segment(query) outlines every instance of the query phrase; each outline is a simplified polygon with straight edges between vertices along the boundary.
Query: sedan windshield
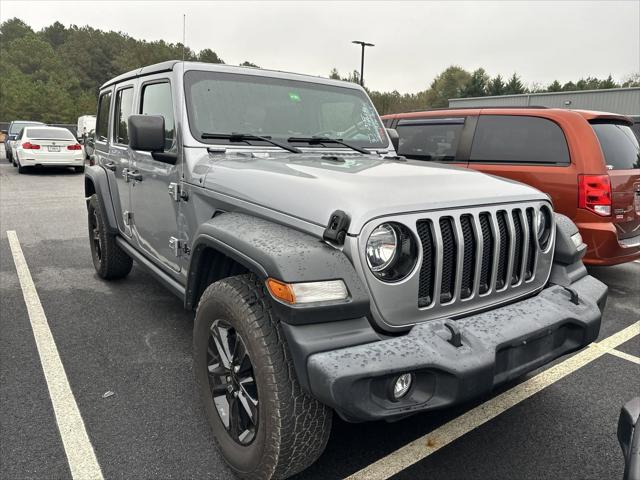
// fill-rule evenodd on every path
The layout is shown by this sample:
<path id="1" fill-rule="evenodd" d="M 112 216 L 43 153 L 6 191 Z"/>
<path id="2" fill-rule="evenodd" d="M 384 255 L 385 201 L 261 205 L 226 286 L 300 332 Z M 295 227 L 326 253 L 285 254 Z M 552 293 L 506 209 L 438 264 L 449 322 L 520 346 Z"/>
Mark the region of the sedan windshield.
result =
<path id="1" fill-rule="evenodd" d="M 222 138 L 214 138 L 211 134 L 241 134 L 259 136 L 286 141 L 293 137 L 320 137 L 338 139 L 360 147 L 377 148 L 386 147 L 386 134 L 375 110 L 367 96 L 359 89 L 262 76 L 203 71 L 188 71 L 185 75 L 185 90 L 190 128 L 195 138 L 206 143 L 230 143 Z M 257 139 L 246 142 L 257 144 L 265 143 Z"/>

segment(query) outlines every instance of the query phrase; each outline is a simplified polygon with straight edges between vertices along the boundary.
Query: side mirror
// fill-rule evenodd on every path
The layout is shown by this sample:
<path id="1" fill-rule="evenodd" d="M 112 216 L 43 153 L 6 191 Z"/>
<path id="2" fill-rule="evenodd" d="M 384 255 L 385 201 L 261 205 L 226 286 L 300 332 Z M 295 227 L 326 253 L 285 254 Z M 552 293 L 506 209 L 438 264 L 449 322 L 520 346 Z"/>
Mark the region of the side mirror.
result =
<path id="1" fill-rule="evenodd" d="M 134 150 L 153 152 L 164 152 L 165 138 L 164 117 L 159 115 L 131 115 L 128 119 L 129 146 Z"/>
<path id="2" fill-rule="evenodd" d="M 394 129 L 390 128 L 386 128 L 387 133 L 396 152 L 396 154 L 398 154 L 399 144 L 399 136 L 398 132 Z"/>
<path id="3" fill-rule="evenodd" d="M 625 467 L 623 480 L 636 480 L 640 479 L 640 422 L 638 421 L 640 416 L 640 397 L 635 397 L 624 405 L 621 410 L 617 430 L 617 437 L 622 449 L 625 462 Z"/>

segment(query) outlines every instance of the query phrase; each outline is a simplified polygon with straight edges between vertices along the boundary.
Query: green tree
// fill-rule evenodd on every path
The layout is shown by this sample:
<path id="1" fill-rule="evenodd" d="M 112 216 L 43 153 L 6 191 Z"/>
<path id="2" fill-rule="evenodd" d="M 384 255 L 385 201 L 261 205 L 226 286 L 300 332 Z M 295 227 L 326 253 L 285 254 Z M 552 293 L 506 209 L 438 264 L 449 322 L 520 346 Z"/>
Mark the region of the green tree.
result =
<path id="1" fill-rule="evenodd" d="M 450 66 L 434 79 L 429 88 L 425 94 L 427 105 L 431 107 L 447 107 L 449 98 L 460 98 L 465 88 L 468 84 L 471 78 L 471 74 L 467 71 L 458 66 Z"/>
<path id="2" fill-rule="evenodd" d="M 224 64 L 225 62 L 218 56 L 216 52 L 208 48 L 207 48 L 200 51 L 198 55 L 198 59 L 200 62 L 213 63 Z"/>
<path id="3" fill-rule="evenodd" d="M 13 18 L 3 22 L 0 26 L 0 44 L 6 45 L 15 40 L 16 40 L 34 32 L 28 25 L 18 18 Z"/>
<path id="4" fill-rule="evenodd" d="M 504 95 L 505 93 L 506 86 L 500 74 L 496 76 L 496 77 L 492 78 L 489 82 L 487 90 L 488 95 L 495 96 Z"/>
<path id="5" fill-rule="evenodd" d="M 252 67 L 256 68 L 260 68 L 259 66 L 253 63 L 248 61 L 245 61 L 241 63 L 240 66 Z"/>
<path id="6" fill-rule="evenodd" d="M 483 68 L 478 68 L 471 74 L 471 78 L 467 84 L 463 89 L 461 95 L 463 97 L 481 97 L 486 95 L 488 84 L 490 77 Z"/>
<path id="7" fill-rule="evenodd" d="M 525 89 L 519 77 L 514 73 L 505 86 L 504 90 L 504 94 L 520 94 L 525 93 Z"/>
<path id="8" fill-rule="evenodd" d="M 554 80 L 547 88 L 546 91 L 551 92 L 558 92 L 562 91 L 562 86 L 559 82 L 558 80 Z"/>

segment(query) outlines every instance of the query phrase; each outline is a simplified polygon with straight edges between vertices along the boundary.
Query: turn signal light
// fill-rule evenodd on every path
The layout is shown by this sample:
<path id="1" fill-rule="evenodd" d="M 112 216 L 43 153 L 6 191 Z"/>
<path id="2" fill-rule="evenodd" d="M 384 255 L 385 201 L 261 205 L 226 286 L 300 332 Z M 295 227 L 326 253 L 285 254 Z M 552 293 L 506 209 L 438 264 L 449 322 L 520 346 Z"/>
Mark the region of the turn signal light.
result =
<path id="1" fill-rule="evenodd" d="M 68 145 L 67 148 L 69 150 L 81 150 L 81 145 L 79 144 L 74 144 L 72 145 Z"/>
<path id="2" fill-rule="evenodd" d="M 607 216 L 611 215 L 611 210 L 612 200 L 610 179 L 608 175 L 579 175 L 579 208 L 587 209 L 601 216 Z"/>
<path id="3" fill-rule="evenodd" d="M 22 144 L 22 148 L 25 149 L 32 149 L 36 150 L 41 148 L 41 146 L 36 144 L 33 144 L 29 142 L 26 142 Z"/>
<path id="4" fill-rule="evenodd" d="M 269 277 L 266 282 L 266 286 L 273 297 L 288 304 L 304 304 L 333 301 L 343 301 L 347 299 L 349 294 L 345 284 L 342 280 L 334 280 L 313 282 L 285 283 Z"/>

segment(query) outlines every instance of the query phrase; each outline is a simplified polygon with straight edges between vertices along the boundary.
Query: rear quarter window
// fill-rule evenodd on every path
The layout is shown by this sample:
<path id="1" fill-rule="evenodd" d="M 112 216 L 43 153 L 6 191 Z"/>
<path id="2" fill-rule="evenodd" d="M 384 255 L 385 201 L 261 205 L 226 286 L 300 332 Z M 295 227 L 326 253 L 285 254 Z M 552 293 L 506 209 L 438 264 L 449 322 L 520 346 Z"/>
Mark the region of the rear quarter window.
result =
<path id="1" fill-rule="evenodd" d="M 480 115 L 473 141 L 469 162 L 491 163 L 568 165 L 571 161 L 565 136 L 560 126 L 554 122 L 545 118 L 528 116 L 502 115 Z"/>
<path id="2" fill-rule="evenodd" d="M 411 158 L 421 160 L 444 161 L 451 161 L 455 159 L 459 141 L 464 125 L 464 118 L 445 119 L 401 120 L 396 128 L 400 138 L 398 154 Z"/>
<path id="3" fill-rule="evenodd" d="M 637 138 L 629 125 L 625 123 L 609 122 L 592 122 L 591 126 L 594 130 L 599 141 L 604 157 L 606 165 L 608 169 L 617 170 L 636 169 L 640 168 L 640 146 Z"/>

